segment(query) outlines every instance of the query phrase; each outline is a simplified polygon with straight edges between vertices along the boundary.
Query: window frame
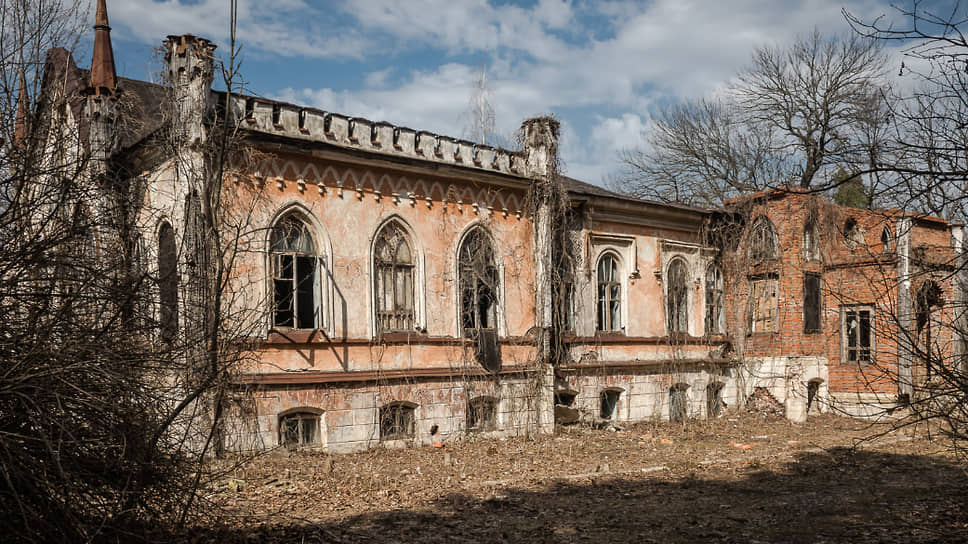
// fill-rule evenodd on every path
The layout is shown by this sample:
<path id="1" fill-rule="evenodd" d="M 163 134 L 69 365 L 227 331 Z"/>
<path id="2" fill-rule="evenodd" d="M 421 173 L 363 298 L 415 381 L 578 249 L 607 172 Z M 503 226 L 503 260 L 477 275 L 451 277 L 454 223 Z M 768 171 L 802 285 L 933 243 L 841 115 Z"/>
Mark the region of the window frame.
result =
<path id="1" fill-rule="evenodd" d="M 779 244 L 778 235 L 775 227 L 772 222 L 765 216 L 760 216 L 753 223 L 750 229 L 749 240 L 750 262 L 755 264 L 765 262 L 770 262 L 779 260 Z M 769 244 L 769 249 L 763 246 L 767 243 Z"/>
<path id="2" fill-rule="evenodd" d="M 465 420 L 465 432 L 471 433 L 478 432 L 486 432 L 493 431 L 498 429 L 498 399 L 488 396 L 480 396 L 468 400 L 466 407 Z M 482 415 L 489 416 L 484 418 L 480 417 Z"/>
<path id="3" fill-rule="evenodd" d="M 415 438 L 417 422 L 416 413 L 417 404 L 401 401 L 394 401 L 385 404 L 378 409 L 378 423 L 379 439 L 381 442 L 397 440 L 409 440 Z M 401 423 L 401 419 L 410 419 L 409 422 L 403 421 L 403 425 L 409 427 L 408 429 L 395 429 Z M 387 427 L 386 423 L 388 419 L 393 419 L 392 427 Z M 396 412 L 395 416 L 390 418 L 390 412 Z M 388 428 L 392 429 L 392 432 L 385 432 Z M 401 414 L 406 417 L 401 418 Z"/>
<path id="4" fill-rule="evenodd" d="M 378 229 L 373 239 L 371 255 L 373 316 L 373 329 L 376 335 L 398 332 L 415 332 L 420 329 L 419 318 L 419 290 L 418 283 L 422 284 L 419 271 L 419 252 L 411 231 L 406 225 L 397 219 L 391 219 L 383 223 Z M 398 309 L 397 291 L 398 283 L 398 272 L 409 277 L 409 311 Z M 391 261 L 378 260 L 381 244 L 391 240 L 391 236 L 399 241 L 393 247 Z M 406 244 L 410 257 L 410 263 L 397 262 L 397 251 L 401 244 Z M 387 283 L 384 274 L 389 270 L 391 294 L 390 298 L 392 309 L 388 310 L 382 308 L 383 303 L 387 300 L 386 291 Z M 384 327 L 385 314 L 389 314 L 391 324 L 399 324 L 401 319 L 405 321 L 409 320 L 409 326 L 402 327 L 398 326 Z M 381 290 L 381 277 L 383 281 Z"/>
<path id="5" fill-rule="evenodd" d="M 802 239 L 802 254 L 805 261 L 821 261 L 820 242 L 820 233 L 817 221 L 815 219 L 809 221 L 805 224 Z"/>
<path id="6" fill-rule="evenodd" d="M 667 335 L 689 334 L 689 310 L 690 304 L 689 271 L 688 261 L 680 257 L 675 257 L 669 261 L 666 270 L 666 305 L 666 323 Z M 681 280 L 681 285 L 674 285 L 673 267 L 681 268 L 682 275 L 674 279 Z"/>
<path id="7" fill-rule="evenodd" d="M 328 326 L 324 279 L 326 267 L 326 259 L 321 249 L 320 234 L 313 221 L 299 210 L 288 210 L 278 216 L 270 227 L 266 244 L 268 288 L 270 304 L 269 320 L 270 330 L 325 330 Z M 286 221 L 296 221 L 301 225 L 312 244 L 312 252 L 294 250 L 278 251 L 274 246 L 275 237 Z M 299 314 L 299 262 L 312 262 L 312 270 L 306 275 L 312 279 L 312 290 L 313 314 L 311 327 L 301 326 Z M 286 324 L 277 320 L 280 306 L 277 297 L 278 282 L 292 281 L 291 324 Z M 277 274 L 285 270 L 282 258 L 290 258 L 291 277 L 285 277 Z"/>
<path id="8" fill-rule="evenodd" d="M 748 281 L 749 288 L 748 293 L 747 316 L 747 333 L 751 335 L 760 334 L 777 334 L 779 325 L 779 277 L 775 274 L 765 274 L 767 275 L 754 276 L 750 277 Z M 754 296 L 756 289 L 755 285 L 762 284 L 770 285 L 772 283 L 773 287 L 773 295 L 771 305 L 771 313 L 773 314 L 772 327 L 768 330 L 757 330 L 755 326 L 757 322 L 765 320 L 755 320 L 755 309 L 759 307 L 758 302 L 758 297 Z"/>
<path id="9" fill-rule="evenodd" d="M 704 333 L 709 334 L 725 334 L 725 284 L 722 269 L 717 263 L 711 263 L 706 269 L 704 280 Z M 711 282 L 709 275 L 715 273 Z"/>
<path id="10" fill-rule="evenodd" d="M 617 420 L 619 403 L 620 403 L 623 390 L 618 388 L 606 388 L 601 391 L 599 395 L 599 419 Z M 610 408 L 606 416 L 606 407 Z"/>
<path id="11" fill-rule="evenodd" d="M 595 300 L 596 310 L 595 331 L 601 333 L 621 333 L 625 331 L 623 306 L 624 284 L 622 273 L 621 257 L 613 251 L 603 251 L 596 260 L 595 275 L 596 281 Z M 614 270 L 614 278 L 610 280 L 603 280 L 601 266 L 606 259 L 612 260 Z M 610 310 L 614 307 L 617 315 L 613 316 L 603 310 L 603 304 Z M 617 289 L 617 297 L 612 296 L 612 288 Z M 619 324 L 614 323 L 616 317 Z"/>
<path id="12" fill-rule="evenodd" d="M 278 438 L 279 446 L 292 449 L 312 447 L 316 447 L 322 445 L 322 439 L 321 412 L 313 410 L 303 409 L 295 409 L 283 413 L 278 416 Z M 289 434 L 285 424 L 289 421 L 296 421 L 298 437 L 297 442 L 292 443 L 287 440 Z M 306 440 L 305 431 L 311 428 L 312 435 L 311 440 Z"/>
<path id="13" fill-rule="evenodd" d="M 502 275 L 495 244 L 490 232 L 478 222 L 468 228 L 461 238 L 457 248 L 456 269 L 457 282 L 456 286 L 457 320 L 459 336 L 467 338 L 474 335 L 470 331 L 485 330 L 493 330 L 498 334 L 502 333 L 500 324 L 503 313 Z M 489 254 L 488 263 L 483 263 L 486 270 L 482 272 L 475 269 L 475 263 L 465 263 L 465 249 L 476 236 L 484 244 Z M 482 320 L 480 300 L 482 286 L 488 289 L 493 300 L 486 312 L 488 320 L 494 321 L 486 326 L 481 326 Z M 466 309 L 465 295 L 472 292 L 471 309 Z M 473 326 L 468 327 L 465 319 L 469 315 L 473 320 Z M 468 290 L 468 283 L 473 283 L 473 287 Z"/>
<path id="14" fill-rule="evenodd" d="M 842 363 L 855 363 L 863 365 L 873 364 L 876 346 L 876 314 L 874 305 L 847 305 L 841 306 L 840 315 L 841 325 L 840 329 L 841 359 Z M 858 325 L 862 323 L 862 312 L 868 312 L 868 346 L 859 345 L 861 340 L 861 330 L 857 331 L 856 347 L 850 347 L 849 332 L 847 328 L 849 316 L 857 313 Z M 866 358 L 861 358 L 863 350 L 867 352 Z M 857 353 L 852 360 L 851 356 L 852 351 Z"/>

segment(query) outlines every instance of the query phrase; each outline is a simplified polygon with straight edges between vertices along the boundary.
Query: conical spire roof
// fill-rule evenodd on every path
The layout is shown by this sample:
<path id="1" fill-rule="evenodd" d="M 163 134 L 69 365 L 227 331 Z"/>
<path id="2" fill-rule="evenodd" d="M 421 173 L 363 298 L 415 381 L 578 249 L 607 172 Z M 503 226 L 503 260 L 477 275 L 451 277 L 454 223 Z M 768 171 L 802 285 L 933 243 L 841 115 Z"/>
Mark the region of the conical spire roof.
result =
<path id="1" fill-rule="evenodd" d="M 92 58 L 89 82 L 89 86 L 95 94 L 99 94 L 103 91 L 112 92 L 116 89 L 117 78 L 112 47 L 110 37 L 110 30 L 107 13 L 106 0 L 98 0 L 96 13 L 94 49 Z"/>

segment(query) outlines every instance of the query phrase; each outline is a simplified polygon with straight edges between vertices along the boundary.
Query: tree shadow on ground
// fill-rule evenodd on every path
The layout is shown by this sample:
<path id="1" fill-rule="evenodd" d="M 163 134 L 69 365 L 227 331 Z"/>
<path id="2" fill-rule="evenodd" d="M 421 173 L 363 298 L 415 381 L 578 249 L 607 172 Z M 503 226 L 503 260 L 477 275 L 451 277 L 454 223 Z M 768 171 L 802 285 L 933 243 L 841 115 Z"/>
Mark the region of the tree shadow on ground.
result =
<path id="1" fill-rule="evenodd" d="M 426 509 L 381 511 L 354 516 L 337 522 L 272 524 L 250 527 L 200 529 L 191 539 L 227 542 L 634 542 L 963 542 L 968 536 L 968 473 L 956 460 L 933 456 L 902 455 L 841 448 L 819 453 L 805 453 L 785 462 L 772 462 L 768 470 L 753 461 L 740 467 L 721 465 L 670 466 L 675 477 L 660 472 L 630 476 L 604 476 L 571 482 L 557 481 L 536 489 L 494 488 L 448 494 Z"/>

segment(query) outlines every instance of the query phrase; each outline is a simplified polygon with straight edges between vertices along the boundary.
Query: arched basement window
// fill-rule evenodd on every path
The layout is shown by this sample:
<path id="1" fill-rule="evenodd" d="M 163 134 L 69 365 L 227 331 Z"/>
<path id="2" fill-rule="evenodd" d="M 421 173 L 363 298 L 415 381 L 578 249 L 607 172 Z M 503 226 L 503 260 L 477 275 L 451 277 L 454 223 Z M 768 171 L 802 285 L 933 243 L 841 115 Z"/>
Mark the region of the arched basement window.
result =
<path id="1" fill-rule="evenodd" d="M 705 282 L 705 330 L 706 334 L 719 334 L 724 332 L 724 284 L 722 270 L 715 264 L 707 267 Z"/>
<path id="2" fill-rule="evenodd" d="M 410 403 L 398 402 L 394 402 L 381 407 L 379 412 L 380 422 L 380 441 L 414 438 L 415 433 L 415 411 L 416 405 Z"/>
<path id="3" fill-rule="evenodd" d="M 686 420 L 688 411 L 688 405 L 687 390 L 689 386 L 687 384 L 679 383 L 670 388 L 670 421 L 677 422 L 682 422 Z"/>
<path id="4" fill-rule="evenodd" d="M 321 293 L 319 268 L 321 267 L 316 245 L 306 224 L 294 215 L 290 214 L 281 219 L 272 229 L 270 243 L 270 254 L 273 283 L 273 326 L 301 329 L 322 328 Z"/>
<path id="5" fill-rule="evenodd" d="M 497 329 L 498 281 L 499 277 L 489 236 L 484 229 L 477 227 L 466 236 L 459 250 L 460 300 L 460 315 L 462 331 L 466 334 L 468 330 Z"/>
<path id="6" fill-rule="evenodd" d="M 488 431 L 496 429 L 496 423 L 497 403 L 496 399 L 488 397 L 479 397 L 472 400 L 468 403 L 466 417 L 466 430 L 469 432 Z"/>
<path id="7" fill-rule="evenodd" d="M 722 412 L 725 406 L 722 397 L 722 392 L 724 387 L 724 383 L 714 382 L 706 386 L 706 406 L 707 418 L 719 416 Z"/>
<path id="8" fill-rule="evenodd" d="M 374 249 L 375 295 L 378 332 L 413 330 L 415 321 L 414 286 L 414 273 L 415 267 L 413 251 L 407 236 L 399 224 L 392 222 L 382 228 L 377 237 Z"/>
<path id="9" fill-rule="evenodd" d="M 160 337 L 163 342 L 168 343 L 173 342 L 177 334 L 178 326 L 178 293 L 177 250 L 173 228 L 166 222 L 161 225 L 158 235 L 158 271 L 159 303 L 159 315 Z"/>
<path id="10" fill-rule="evenodd" d="M 670 334 L 679 333 L 686 333 L 688 329 L 688 299 L 687 272 L 685 262 L 681 259 L 674 259 L 669 266 L 667 276 L 667 326 Z"/>
<path id="11" fill-rule="evenodd" d="M 287 447 L 297 447 L 313 445 L 319 443 L 319 436 L 320 416 L 316 413 L 302 411 L 289 413 L 281 416 L 279 422 L 280 445 Z"/>
<path id="12" fill-rule="evenodd" d="M 611 419 L 615 414 L 617 405 L 620 397 L 621 391 L 612 389 L 601 391 L 600 398 L 600 417 L 603 419 Z"/>
<path id="13" fill-rule="evenodd" d="M 621 309 L 622 288 L 618 271 L 618 264 L 616 258 L 610 254 L 605 254 L 599 260 L 597 268 L 597 292 L 598 296 L 597 315 L 597 331 L 618 331 L 622 330 Z"/>

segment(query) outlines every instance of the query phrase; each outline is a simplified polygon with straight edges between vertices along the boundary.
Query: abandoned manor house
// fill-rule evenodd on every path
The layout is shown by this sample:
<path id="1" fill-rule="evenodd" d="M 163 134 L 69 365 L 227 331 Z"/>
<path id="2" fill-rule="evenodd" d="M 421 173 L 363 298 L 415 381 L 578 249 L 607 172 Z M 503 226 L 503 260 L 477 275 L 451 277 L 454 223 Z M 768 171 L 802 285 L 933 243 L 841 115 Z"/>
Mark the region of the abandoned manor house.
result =
<path id="1" fill-rule="evenodd" d="M 305 445 L 334 452 L 553 431 L 555 423 L 709 419 L 756 402 L 801 423 L 812 413 L 831 411 L 862 417 L 904 404 L 931 375 L 933 358 L 963 353 L 964 344 L 946 324 L 960 322 L 963 227 L 936 217 L 838 206 L 821 195 L 782 189 L 744 196 L 717 210 L 639 200 L 569 178 L 558 171 L 558 122 L 544 117 L 523 121 L 519 150 L 510 151 L 415 129 L 213 89 L 215 43 L 193 35 L 171 36 L 165 41 L 167 82 L 161 84 L 116 77 L 105 0 L 98 1 L 91 68 L 81 69 L 63 48 L 49 51 L 38 108 L 23 115 L 45 130 L 40 139 L 69 133 L 77 144 L 72 156 L 88 154 L 85 177 L 113 176 L 124 183 L 96 185 L 126 192 L 95 196 L 90 209 L 121 199 L 135 203 L 124 232 L 136 236 L 156 327 L 154 342 L 167 342 L 196 325 L 200 270 L 215 264 L 197 226 L 222 213 L 237 225 L 227 298 L 244 353 L 222 416 L 221 447 L 230 452 Z M 233 147 L 214 168 L 228 133 Z"/>

